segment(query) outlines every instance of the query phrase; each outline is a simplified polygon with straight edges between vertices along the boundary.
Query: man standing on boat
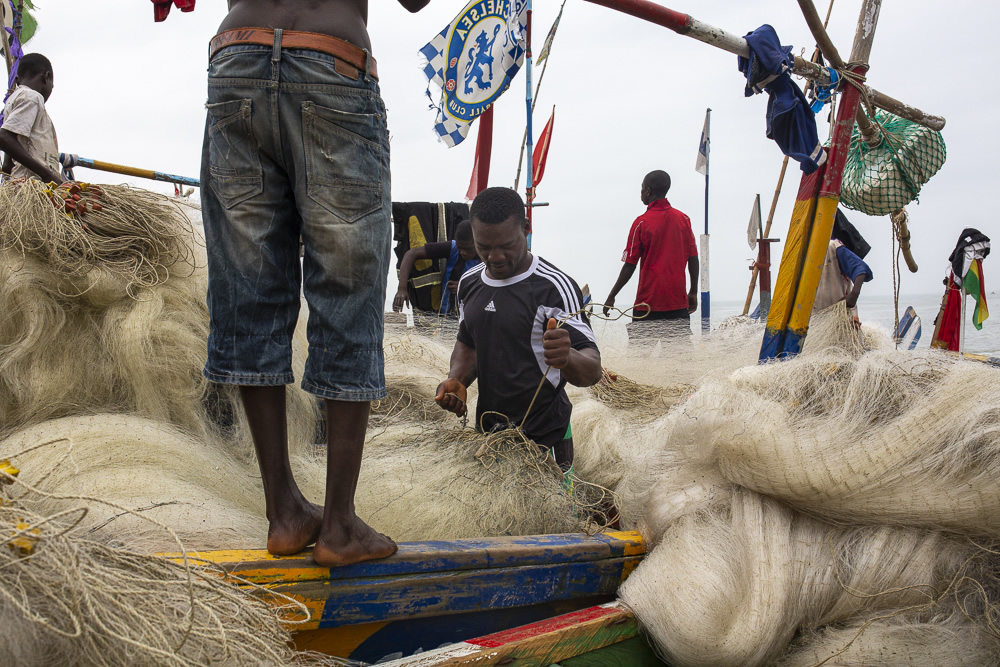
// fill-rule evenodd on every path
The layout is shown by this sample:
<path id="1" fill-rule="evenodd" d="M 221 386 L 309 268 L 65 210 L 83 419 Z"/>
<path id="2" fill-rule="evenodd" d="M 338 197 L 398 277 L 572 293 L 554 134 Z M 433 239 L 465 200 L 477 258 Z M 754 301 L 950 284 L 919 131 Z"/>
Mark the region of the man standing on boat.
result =
<path id="1" fill-rule="evenodd" d="M 450 362 L 449 378 L 438 385 L 435 399 L 441 407 L 462 416 L 466 413 L 467 386 L 479 378 L 476 425 L 488 431 L 522 425 L 526 436 L 550 451 L 562 470 L 568 474 L 573 462 L 573 444 L 570 423 L 572 408 L 564 385 L 590 386 L 598 382 L 602 376 L 601 359 L 593 333 L 582 308 L 582 294 L 575 281 L 554 266 L 528 252 L 525 207 L 520 195 L 510 188 L 494 187 L 481 191 L 470 208 L 475 248 L 484 263 L 464 273 L 458 285 L 459 329 Z"/>
<path id="2" fill-rule="evenodd" d="M 371 400 L 384 399 L 383 315 L 390 250 L 390 184 L 388 131 L 367 29 L 368 0 L 229 0 L 229 12 L 210 44 L 207 117 L 201 176 L 203 213 L 209 268 L 208 302 L 211 322 L 205 377 L 214 382 L 239 385 L 260 466 L 269 523 L 267 549 L 275 555 L 295 554 L 315 542 L 314 559 L 319 565 L 334 566 L 390 556 L 397 550 L 395 543 L 363 522 L 355 513 L 354 500 Z M 291 341 L 300 306 L 300 280 L 309 306 L 309 354 L 301 386 L 326 401 L 328 464 L 325 508 L 304 499 L 290 471 L 286 430 L 285 385 L 292 382 Z M 398 0 L 411 13 L 423 8 L 429 0 Z M 305 245 L 303 263 L 299 263 L 299 236 Z"/>
<path id="3" fill-rule="evenodd" d="M 671 184 L 670 177 L 665 171 L 657 170 L 647 174 L 642 182 L 640 197 L 647 210 L 633 222 L 622 258 L 623 265 L 616 283 L 605 301 L 604 314 L 608 315 L 618 293 L 630 280 L 638 263 L 640 267 L 639 283 L 633 313 L 634 321 L 628 328 L 634 327 L 640 321 L 664 320 L 673 335 L 690 334 L 690 314 L 697 309 L 697 286 L 699 267 L 696 245 L 689 217 L 671 206 L 666 196 Z M 684 270 L 686 266 L 690 279 L 690 287 L 686 289 Z"/>

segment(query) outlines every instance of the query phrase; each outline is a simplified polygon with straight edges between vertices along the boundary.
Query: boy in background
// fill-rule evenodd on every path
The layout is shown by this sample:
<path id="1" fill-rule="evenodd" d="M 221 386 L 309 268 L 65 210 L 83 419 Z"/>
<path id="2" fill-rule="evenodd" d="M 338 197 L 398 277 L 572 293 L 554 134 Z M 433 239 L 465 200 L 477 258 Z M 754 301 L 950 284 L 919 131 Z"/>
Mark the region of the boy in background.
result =
<path id="1" fill-rule="evenodd" d="M 445 272 L 446 280 L 446 288 L 442 293 L 440 312 L 446 314 L 453 310 L 457 313 L 457 305 L 452 306 L 457 292 L 458 281 L 465 272 L 481 263 L 474 246 L 471 224 L 468 220 L 464 220 L 456 226 L 453 240 L 426 244 L 410 249 L 404 254 L 399 271 L 399 281 L 397 291 L 393 301 L 393 312 L 401 312 L 404 304 L 410 305 L 407 286 L 416 261 L 421 260 L 434 260 L 447 259 Z"/>
<path id="2" fill-rule="evenodd" d="M 12 92 L 5 105 L 3 122 L 0 128 L 0 149 L 14 162 L 10 174 L 12 178 L 34 178 L 60 185 L 64 180 L 61 176 L 56 131 L 45 108 L 45 103 L 53 91 L 54 77 L 50 61 L 41 54 L 34 53 L 23 56 L 19 64 L 16 80 L 17 88 Z"/>

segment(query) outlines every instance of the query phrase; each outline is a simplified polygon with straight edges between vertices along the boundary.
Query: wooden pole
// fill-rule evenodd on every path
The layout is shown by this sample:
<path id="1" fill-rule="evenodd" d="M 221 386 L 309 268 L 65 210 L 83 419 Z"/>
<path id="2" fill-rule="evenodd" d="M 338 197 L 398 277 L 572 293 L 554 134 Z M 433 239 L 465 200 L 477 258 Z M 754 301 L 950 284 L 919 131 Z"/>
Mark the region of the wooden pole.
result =
<path id="1" fill-rule="evenodd" d="M 8 74 L 9 74 L 12 69 L 14 64 L 11 50 L 10 41 L 6 29 L 0 25 L 0 35 L 2 35 L 2 46 Z M 5 2 L 7 0 L 0 0 Z"/>
<path id="2" fill-rule="evenodd" d="M 527 118 L 526 122 L 527 154 L 526 198 L 527 212 L 527 246 L 530 251 L 532 243 L 533 229 L 533 203 L 534 197 L 533 148 L 532 114 L 534 106 L 532 100 L 532 62 L 531 39 L 532 11 L 532 0 L 527 0 L 526 17 L 526 45 L 525 64 L 526 86 L 526 106 Z"/>
<path id="3" fill-rule="evenodd" d="M 811 0 L 797 0 L 809 27 L 823 54 L 835 69 L 843 69 L 845 65 L 825 30 L 825 26 L 821 23 Z M 896 209 L 890 214 L 891 220 L 895 223 L 901 250 L 908 268 L 911 272 L 915 272 L 919 269 L 912 255 L 910 247 L 910 235 L 907 225 L 906 213 L 901 209 Z M 879 129 L 873 124 L 859 104 L 855 119 L 860 134 L 865 142 L 869 147 L 876 147 L 881 143 L 882 139 Z"/>
<path id="4" fill-rule="evenodd" d="M 778 180 L 764 230 L 761 238 L 769 238 L 772 222 L 781 190 L 789 158 L 786 155 L 783 160 Z M 759 273 L 759 267 L 755 265 L 753 268 L 751 280 L 742 315 L 747 315 L 752 301 L 753 293 L 755 289 Z"/>
<path id="5" fill-rule="evenodd" d="M 645 0 L 586 0 L 591 3 L 610 8 L 668 28 L 680 34 L 711 45 L 731 53 L 745 57 L 749 57 L 749 46 L 744 38 L 698 20 L 692 17 Z M 935 130 L 942 130 L 946 122 L 943 117 L 931 115 L 864 85 L 874 105 L 902 117 Z M 825 84 L 830 82 L 828 69 L 796 55 L 791 73 Z"/>
<path id="6" fill-rule="evenodd" d="M 534 95 L 532 99 L 532 113 L 537 103 L 541 85 L 551 54 L 549 53 L 545 60 L 543 67 L 536 85 Z M 517 170 L 515 179 L 514 190 L 518 188 L 524 153 L 528 134 L 526 127 L 523 137 Z M 559 14 L 556 20 L 557 22 L 561 17 L 566 0 L 563 0 Z"/>
<path id="7" fill-rule="evenodd" d="M 861 97 L 859 87 L 848 84 L 842 93 L 828 158 L 820 185 L 807 249 L 796 289 L 796 293 L 780 355 L 795 355 L 800 352 L 808 330 L 808 325 L 833 228 L 851 136 Z M 865 0 L 862 7 L 851 55 L 852 74 L 863 77 L 868 71 L 868 63 L 882 0 Z"/>
<path id="8" fill-rule="evenodd" d="M 174 175 L 156 171 L 104 162 L 76 156 L 76 165 L 92 169 L 164 182 L 200 187 L 200 180 L 192 178 Z"/>
<path id="9" fill-rule="evenodd" d="M 521 150 L 519 156 L 519 160 L 515 180 L 514 189 L 517 190 L 521 173 L 523 160 L 527 139 L 527 129 L 525 129 L 522 140 Z M 532 113 L 537 103 L 537 101 L 541 83 L 544 77 L 548 62 L 548 58 L 546 60 L 539 77 L 532 100 Z"/>

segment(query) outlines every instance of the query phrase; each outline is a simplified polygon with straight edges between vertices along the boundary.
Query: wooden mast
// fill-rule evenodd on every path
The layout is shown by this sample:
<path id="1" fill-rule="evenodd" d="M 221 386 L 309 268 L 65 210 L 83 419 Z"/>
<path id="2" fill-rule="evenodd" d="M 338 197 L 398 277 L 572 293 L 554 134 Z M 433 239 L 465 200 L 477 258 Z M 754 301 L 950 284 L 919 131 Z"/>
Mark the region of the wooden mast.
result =
<path id="1" fill-rule="evenodd" d="M 804 342 L 827 250 L 832 233 L 851 136 L 864 86 L 846 82 L 839 104 L 827 160 L 821 169 L 802 178 L 775 289 L 775 295 L 760 352 L 760 361 L 798 354 Z M 882 0 L 865 0 L 862 7 L 850 59 L 850 76 L 863 77 L 868 71 L 868 62 Z"/>
<path id="2" fill-rule="evenodd" d="M 686 14 L 672 10 L 647 0 L 586 0 L 594 4 L 607 7 L 668 28 L 679 34 L 701 41 L 736 55 L 749 57 L 749 46 L 744 38 L 698 20 Z M 862 84 L 873 105 L 929 128 L 940 131 L 945 125 L 945 118 L 927 113 Z M 821 84 L 828 84 L 830 80 L 828 69 L 796 55 L 791 73 L 814 80 Z"/>

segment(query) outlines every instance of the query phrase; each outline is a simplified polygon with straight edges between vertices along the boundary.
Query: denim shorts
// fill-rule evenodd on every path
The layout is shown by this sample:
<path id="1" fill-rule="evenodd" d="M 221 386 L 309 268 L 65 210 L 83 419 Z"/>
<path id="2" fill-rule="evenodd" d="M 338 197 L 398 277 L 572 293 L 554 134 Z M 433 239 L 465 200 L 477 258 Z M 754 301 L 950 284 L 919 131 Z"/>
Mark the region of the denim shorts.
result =
<path id="1" fill-rule="evenodd" d="M 362 73 L 355 80 L 336 71 L 333 57 L 317 51 L 253 45 L 231 45 L 217 52 L 209 65 L 207 116 L 201 173 L 203 216 L 208 257 L 210 330 L 205 377 L 217 383 L 258 386 L 293 383 L 291 343 L 300 308 L 300 283 L 309 307 L 307 334 L 309 349 L 301 387 L 322 398 L 349 401 L 367 401 L 385 398 L 383 339 L 384 308 L 391 239 L 389 150 L 385 108 L 376 81 Z M 300 265 L 300 237 L 305 249 Z"/>

